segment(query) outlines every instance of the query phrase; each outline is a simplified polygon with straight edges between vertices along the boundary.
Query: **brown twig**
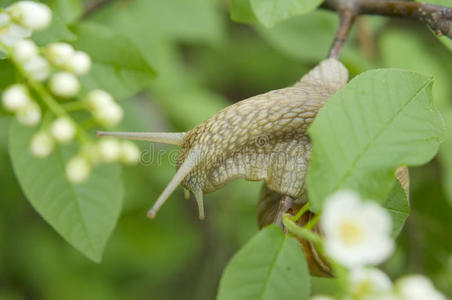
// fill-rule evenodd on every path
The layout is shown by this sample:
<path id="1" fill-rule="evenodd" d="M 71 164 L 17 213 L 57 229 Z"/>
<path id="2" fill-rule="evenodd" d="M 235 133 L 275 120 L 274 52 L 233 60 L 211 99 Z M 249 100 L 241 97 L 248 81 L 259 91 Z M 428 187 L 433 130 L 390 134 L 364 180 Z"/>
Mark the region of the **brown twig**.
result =
<path id="1" fill-rule="evenodd" d="M 352 10 L 343 10 L 339 12 L 340 22 L 332 45 L 328 57 L 330 58 L 334 58 L 338 59 L 351 29 L 357 14 Z"/>
<path id="2" fill-rule="evenodd" d="M 329 57 L 338 58 L 344 45 L 354 21 L 357 16 L 362 15 L 378 15 L 401 18 L 416 19 L 426 24 L 439 35 L 445 35 L 452 39 L 452 7 L 448 7 L 437 5 L 423 3 L 403 1 L 377 0 L 326 0 L 320 7 L 339 12 L 340 22 L 333 44 L 329 53 Z"/>

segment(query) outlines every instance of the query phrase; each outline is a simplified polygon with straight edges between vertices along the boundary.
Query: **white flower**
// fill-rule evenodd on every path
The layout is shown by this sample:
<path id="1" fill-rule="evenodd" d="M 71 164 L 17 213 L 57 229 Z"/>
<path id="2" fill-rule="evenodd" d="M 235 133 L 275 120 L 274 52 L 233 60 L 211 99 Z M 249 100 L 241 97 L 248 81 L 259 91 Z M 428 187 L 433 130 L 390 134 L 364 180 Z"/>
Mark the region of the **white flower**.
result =
<path id="1" fill-rule="evenodd" d="M 105 138 L 107 139 L 102 139 L 98 144 L 98 148 L 101 159 L 105 162 L 113 162 L 117 161 L 120 157 L 122 153 L 121 152 L 122 149 L 120 144 L 117 140 L 113 139 Z"/>
<path id="2" fill-rule="evenodd" d="M 34 30 L 38 30 L 46 28 L 50 24 L 52 13 L 48 6 L 44 4 L 32 1 L 20 1 L 10 6 L 7 10 L 11 17 L 13 21 L 27 28 Z"/>
<path id="3" fill-rule="evenodd" d="M 54 141 L 50 135 L 45 131 L 40 131 L 34 135 L 31 141 L 31 153 L 35 156 L 41 158 L 47 157 L 52 151 L 54 147 Z"/>
<path id="4" fill-rule="evenodd" d="M 122 141 L 121 144 L 121 156 L 120 158 L 121 162 L 129 165 L 133 165 L 138 163 L 140 161 L 141 155 L 140 149 L 133 143 L 129 141 Z"/>
<path id="5" fill-rule="evenodd" d="M 76 132 L 76 129 L 71 120 L 65 117 L 60 117 L 53 122 L 51 126 L 51 133 L 55 140 L 63 143 L 71 141 L 74 137 Z"/>
<path id="6" fill-rule="evenodd" d="M 27 38 L 31 36 L 31 30 L 22 27 L 16 24 L 11 23 L 13 24 L 6 25 L 0 28 L 0 42 L 1 42 L 7 46 L 13 47 L 15 45 L 20 41 L 25 38 Z"/>
<path id="7" fill-rule="evenodd" d="M 123 111 L 121 107 L 116 103 L 114 101 L 111 95 L 101 90 L 94 90 L 87 95 L 86 99 L 88 106 L 91 110 L 94 117 L 100 124 L 106 127 L 111 127 L 116 125 L 122 120 L 123 116 Z"/>
<path id="8" fill-rule="evenodd" d="M 325 249 L 330 256 L 340 263 L 351 268 L 369 264 L 374 265 L 382 262 L 392 253 L 394 246 L 394 241 L 390 238 L 391 222 L 390 218 L 387 212 L 377 204 L 373 202 L 361 202 L 359 197 L 356 193 L 349 191 L 339 191 L 328 198 L 325 204 L 324 211 L 320 221 L 325 237 Z"/>
<path id="9" fill-rule="evenodd" d="M 28 61 L 34 57 L 38 55 L 38 49 L 34 42 L 30 40 L 21 40 L 14 46 L 13 53 L 13 58 L 22 63 Z"/>
<path id="10" fill-rule="evenodd" d="M 45 80 L 46 80 L 50 73 L 50 67 L 47 61 L 43 57 L 39 56 L 35 56 L 25 63 L 24 66 L 25 71 L 35 80 L 41 82 Z"/>
<path id="11" fill-rule="evenodd" d="M 39 106 L 34 102 L 30 102 L 29 104 L 22 108 L 17 111 L 17 115 L 16 116 L 18 121 L 22 124 L 28 126 L 33 126 L 39 123 L 41 119 L 41 110 Z"/>
<path id="12" fill-rule="evenodd" d="M 51 78 L 49 83 L 49 87 L 53 94 L 62 97 L 68 97 L 66 98 L 72 97 L 76 95 L 80 89 L 80 84 L 77 78 L 73 74 L 66 72 L 61 72 L 54 74 Z"/>
<path id="13" fill-rule="evenodd" d="M 86 180 L 88 177 L 91 171 L 91 166 L 87 159 L 86 159 L 82 156 L 75 156 L 67 163 L 66 168 L 66 176 L 69 181 L 73 183 L 80 183 Z"/>
<path id="14" fill-rule="evenodd" d="M 22 108 L 26 106 L 31 102 L 31 98 L 28 94 L 26 87 L 20 84 L 14 84 L 7 88 L 4 92 L 2 96 L 3 105 L 7 111 L 15 112 Z"/>
<path id="15" fill-rule="evenodd" d="M 358 299 L 365 300 L 369 300 L 378 299 L 383 296 L 391 293 L 392 287 L 392 283 L 388 276 L 383 272 L 377 269 L 373 268 L 371 269 L 355 269 L 351 271 L 349 276 L 350 292 L 353 297 Z"/>
<path id="16" fill-rule="evenodd" d="M 84 52 L 80 51 L 76 51 L 69 59 L 65 64 L 65 69 L 78 75 L 82 75 L 86 73 L 90 70 L 91 64 L 91 60 L 89 56 Z"/>
<path id="17" fill-rule="evenodd" d="M 333 300 L 335 299 L 329 296 L 323 295 L 316 295 L 311 297 L 310 296 L 309 300 Z"/>
<path id="18" fill-rule="evenodd" d="M 409 276 L 403 277 L 396 282 L 396 290 L 403 300 L 446 300 L 446 297 L 437 291 L 430 280 L 424 276 L 418 275 L 411 275 Z"/>
<path id="19" fill-rule="evenodd" d="M 48 60 L 53 64 L 59 66 L 63 65 L 64 64 L 69 61 L 74 54 L 74 50 L 72 46 L 70 44 L 59 42 L 55 42 L 57 43 L 52 43 L 46 47 L 45 51 L 45 55 Z"/>

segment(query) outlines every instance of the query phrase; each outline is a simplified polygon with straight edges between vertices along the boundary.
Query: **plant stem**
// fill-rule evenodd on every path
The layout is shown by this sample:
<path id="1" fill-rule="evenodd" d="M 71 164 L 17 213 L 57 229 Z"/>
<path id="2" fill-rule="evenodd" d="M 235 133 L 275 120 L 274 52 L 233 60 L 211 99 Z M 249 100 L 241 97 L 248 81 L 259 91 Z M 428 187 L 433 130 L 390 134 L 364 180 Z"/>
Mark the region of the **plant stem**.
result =
<path id="1" fill-rule="evenodd" d="M 283 223 L 284 225 L 289 231 L 303 239 L 305 239 L 312 242 L 313 244 L 317 245 L 321 245 L 322 241 L 319 235 L 305 228 L 299 226 L 294 222 L 289 214 L 285 214 L 283 217 Z"/>
<path id="2" fill-rule="evenodd" d="M 310 206 L 310 202 L 307 202 L 297 213 L 292 219 L 292 220 L 296 222 L 297 221 L 298 221 L 303 214 L 308 210 Z"/>

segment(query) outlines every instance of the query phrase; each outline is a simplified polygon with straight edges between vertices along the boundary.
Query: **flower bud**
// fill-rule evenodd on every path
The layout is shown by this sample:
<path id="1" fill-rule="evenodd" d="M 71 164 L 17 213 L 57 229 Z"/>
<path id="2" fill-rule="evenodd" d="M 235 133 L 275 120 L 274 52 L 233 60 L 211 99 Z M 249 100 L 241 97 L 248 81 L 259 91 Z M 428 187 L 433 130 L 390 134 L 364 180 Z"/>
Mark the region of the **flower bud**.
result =
<path id="1" fill-rule="evenodd" d="M 72 46 L 69 44 L 60 42 L 56 42 L 51 44 L 46 47 L 45 51 L 45 55 L 48 60 L 53 64 L 59 66 L 63 65 L 64 64 L 69 61 L 74 54 L 74 50 Z"/>
<path id="2" fill-rule="evenodd" d="M 35 134 L 32 138 L 31 143 L 31 149 L 30 149 L 33 156 L 41 158 L 47 157 L 52 151 L 54 147 L 54 141 L 50 135 L 45 131 L 39 131 L 39 132 Z"/>
<path id="3" fill-rule="evenodd" d="M 108 93 L 102 90 L 94 90 L 90 92 L 89 92 L 87 96 L 86 97 L 86 101 L 88 105 L 89 108 L 94 111 L 101 110 L 102 110 L 113 103 L 114 103 L 114 100 L 112 96 Z"/>
<path id="4" fill-rule="evenodd" d="M 53 94 L 62 97 L 68 97 L 66 98 L 72 97 L 76 95 L 80 89 L 80 84 L 77 78 L 73 74 L 66 72 L 59 72 L 52 76 L 49 83 L 49 87 Z"/>
<path id="5" fill-rule="evenodd" d="M 45 80 L 46 80 L 50 73 L 50 67 L 48 63 L 43 57 L 39 56 L 35 56 L 25 63 L 24 66 L 25 71 L 35 80 L 41 82 Z"/>
<path id="6" fill-rule="evenodd" d="M 33 126 L 39 123 L 41 119 L 41 110 L 39 106 L 34 102 L 30 102 L 29 104 L 22 108 L 17 111 L 17 115 L 16 116 L 18 121 L 22 124 L 28 126 Z"/>
<path id="7" fill-rule="evenodd" d="M 3 107 L 4 106 L 6 110 L 13 112 L 17 111 L 28 105 L 31 101 L 27 91 L 26 87 L 20 84 L 14 84 L 7 88 L 4 92 L 2 96 Z"/>
<path id="8" fill-rule="evenodd" d="M 44 4 L 32 1 L 19 1 L 11 6 L 7 10 L 11 17 L 13 21 L 23 26 L 32 30 L 38 30 L 46 28 L 50 24 L 52 13 L 48 6 Z"/>
<path id="9" fill-rule="evenodd" d="M 14 46 L 13 55 L 14 59 L 18 61 L 23 63 L 28 61 L 34 57 L 38 55 L 38 49 L 34 42 L 30 40 L 21 40 Z"/>
<path id="10" fill-rule="evenodd" d="M 94 114 L 95 119 L 103 126 L 106 127 L 112 127 L 116 125 L 122 120 L 123 116 L 123 111 L 121 107 L 115 103 L 112 103 L 112 104 L 103 109 L 104 110 L 95 111 Z"/>
<path id="11" fill-rule="evenodd" d="M 140 161 L 141 155 L 140 149 L 132 142 L 128 141 L 124 141 L 122 142 L 121 143 L 121 154 L 120 161 L 125 164 L 131 165 L 135 165 L 136 164 Z"/>
<path id="12" fill-rule="evenodd" d="M 76 51 L 69 59 L 65 64 L 65 69 L 77 75 L 82 75 L 86 73 L 90 70 L 91 66 L 91 60 L 89 56 L 84 52 L 80 51 Z"/>
<path id="13" fill-rule="evenodd" d="M 117 140 L 113 139 L 105 138 L 107 139 L 102 139 L 98 144 L 98 148 L 101 160 L 109 163 L 117 161 L 120 157 L 122 153 L 121 152 L 122 149 L 120 144 Z"/>
<path id="14" fill-rule="evenodd" d="M 65 117 L 61 117 L 57 119 L 56 119 L 51 126 L 51 133 L 55 140 L 62 143 L 70 142 L 74 137 L 76 132 L 76 129 L 72 122 L 69 118 Z"/>
<path id="15" fill-rule="evenodd" d="M 67 163 L 66 168 L 66 176 L 69 181 L 73 183 L 80 183 L 86 180 L 88 177 L 91 171 L 91 166 L 87 159 L 82 156 L 78 155 L 74 157 Z"/>
<path id="16" fill-rule="evenodd" d="M 15 45 L 20 41 L 25 38 L 27 38 L 31 36 L 31 30 L 22 27 L 18 25 L 13 23 L 13 24 L 8 25 L 3 28 L 0 28 L 2 32 L 2 34 L 0 34 L 0 42 L 1 42 L 7 46 L 13 47 Z"/>

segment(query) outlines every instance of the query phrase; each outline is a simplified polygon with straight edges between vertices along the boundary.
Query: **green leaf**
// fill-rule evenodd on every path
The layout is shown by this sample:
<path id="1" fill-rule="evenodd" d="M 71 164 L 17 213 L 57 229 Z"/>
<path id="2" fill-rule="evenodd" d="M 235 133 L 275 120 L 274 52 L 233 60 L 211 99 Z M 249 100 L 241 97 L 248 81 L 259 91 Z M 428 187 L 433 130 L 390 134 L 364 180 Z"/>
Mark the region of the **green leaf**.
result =
<path id="1" fill-rule="evenodd" d="M 410 211 L 409 201 L 399 181 L 397 180 L 393 180 L 392 188 L 386 200 L 382 205 L 388 212 L 391 218 L 392 222 L 392 231 L 391 236 L 395 237 L 399 234 L 405 223 L 405 222 L 409 215 Z"/>
<path id="2" fill-rule="evenodd" d="M 90 177 L 85 183 L 77 185 L 70 183 L 65 177 L 65 164 L 74 152 L 66 147 L 57 146 L 53 153 L 48 158 L 40 159 L 33 158 L 29 151 L 31 137 L 36 130 L 25 127 L 14 121 L 10 129 L 9 140 L 9 150 L 15 174 L 28 200 L 41 216 L 64 238 L 74 247 L 96 263 L 101 260 L 104 247 L 118 219 L 123 195 L 123 191 L 119 167 L 114 165 L 106 165 L 94 168 Z"/>
<path id="3" fill-rule="evenodd" d="M 387 196 L 391 188 L 395 169 L 401 165 L 413 166 L 426 163 L 435 155 L 444 135 L 443 123 L 440 115 L 431 103 L 431 94 L 432 78 L 408 71 L 393 69 L 383 69 L 366 72 L 356 77 L 330 98 L 329 102 L 320 111 L 308 132 L 313 141 L 313 152 L 307 176 L 307 187 L 314 211 L 318 212 L 327 196 L 340 189 L 354 189 L 366 198 L 382 202 Z"/>
<path id="4" fill-rule="evenodd" d="M 120 33 L 113 31 L 106 27 L 92 23 L 83 23 L 73 27 L 73 29 L 78 38 L 73 44 L 75 48 L 82 50 L 88 53 L 93 61 L 92 70 L 81 79 L 85 88 L 90 89 L 100 88 L 106 90 L 118 98 L 125 98 L 130 96 L 149 85 L 149 83 L 155 76 L 155 72 L 131 40 L 124 35 Z"/>
<path id="5" fill-rule="evenodd" d="M 230 15 L 232 20 L 237 22 L 250 23 L 251 23 L 257 20 L 255 15 L 251 6 L 250 0 L 231 0 L 230 3 Z"/>
<path id="6" fill-rule="evenodd" d="M 260 22 L 267 27 L 271 27 L 278 23 L 287 19 L 292 16 L 296 15 L 300 15 L 308 13 L 314 10 L 322 1 L 320 0 L 250 0 L 255 15 Z"/>
<path id="7" fill-rule="evenodd" d="M 307 299 L 310 293 L 309 273 L 302 249 L 298 241 L 294 238 L 284 234 L 278 226 L 270 225 L 255 235 L 231 260 L 225 270 L 221 279 L 217 299 L 222 300 L 230 300 L 278 299 L 282 300 L 287 299 Z"/>

